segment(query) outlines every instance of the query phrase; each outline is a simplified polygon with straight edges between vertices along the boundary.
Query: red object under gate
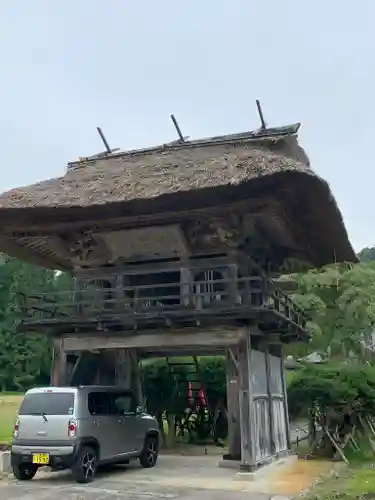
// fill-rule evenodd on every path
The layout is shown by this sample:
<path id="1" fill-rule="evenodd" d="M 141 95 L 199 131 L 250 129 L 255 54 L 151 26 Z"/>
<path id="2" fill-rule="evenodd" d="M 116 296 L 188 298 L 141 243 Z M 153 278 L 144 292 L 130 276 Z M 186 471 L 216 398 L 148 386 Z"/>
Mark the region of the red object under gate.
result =
<path id="1" fill-rule="evenodd" d="M 207 403 L 206 398 L 204 392 L 202 388 L 200 388 L 200 389 L 197 396 L 197 403 L 199 406 L 204 408 L 207 407 Z M 194 404 L 193 390 L 192 386 L 192 382 L 188 381 L 188 400 L 190 404 Z"/>

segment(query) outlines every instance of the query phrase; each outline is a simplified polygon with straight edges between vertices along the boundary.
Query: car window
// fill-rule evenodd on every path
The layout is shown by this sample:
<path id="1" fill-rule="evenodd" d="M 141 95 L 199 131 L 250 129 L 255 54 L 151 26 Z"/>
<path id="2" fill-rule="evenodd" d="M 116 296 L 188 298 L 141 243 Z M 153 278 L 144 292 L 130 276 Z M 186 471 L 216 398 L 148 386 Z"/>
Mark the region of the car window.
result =
<path id="1" fill-rule="evenodd" d="M 72 415 L 74 408 L 74 393 L 68 393 L 47 391 L 45 392 L 26 394 L 20 408 L 19 413 L 21 415 L 38 415 L 42 414 L 54 416 L 65 415 Z"/>
<path id="2" fill-rule="evenodd" d="M 88 394 L 88 409 L 91 415 L 112 415 L 111 401 L 108 393 L 102 392 L 93 392 Z"/>
<path id="3" fill-rule="evenodd" d="M 118 394 L 113 394 L 113 407 L 116 414 L 132 413 L 136 413 L 136 402 L 132 394 L 126 393 L 120 393 Z"/>

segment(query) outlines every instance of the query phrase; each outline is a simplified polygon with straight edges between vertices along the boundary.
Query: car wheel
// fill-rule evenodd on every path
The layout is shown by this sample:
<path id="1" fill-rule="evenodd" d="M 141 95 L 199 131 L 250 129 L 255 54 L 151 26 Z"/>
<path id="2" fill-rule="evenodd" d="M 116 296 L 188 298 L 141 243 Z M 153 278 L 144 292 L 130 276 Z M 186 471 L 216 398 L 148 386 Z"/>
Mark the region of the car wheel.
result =
<path id="1" fill-rule="evenodd" d="M 97 469 L 98 457 L 96 450 L 90 447 L 85 446 L 81 448 L 71 469 L 76 482 L 81 483 L 87 483 L 91 482 L 94 478 L 96 474 Z"/>
<path id="2" fill-rule="evenodd" d="M 33 479 L 39 467 L 33 464 L 29 464 L 25 463 L 27 464 L 21 464 L 13 466 L 13 471 L 15 478 L 22 481 L 29 480 Z"/>
<path id="3" fill-rule="evenodd" d="M 139 459 L 142 467 L 146 468 L 150 468 L 155 466 L 158 456 L 158 438 L 151 436 L 153 437 L 147 437 L 145 441 L 144 447 Z"/>

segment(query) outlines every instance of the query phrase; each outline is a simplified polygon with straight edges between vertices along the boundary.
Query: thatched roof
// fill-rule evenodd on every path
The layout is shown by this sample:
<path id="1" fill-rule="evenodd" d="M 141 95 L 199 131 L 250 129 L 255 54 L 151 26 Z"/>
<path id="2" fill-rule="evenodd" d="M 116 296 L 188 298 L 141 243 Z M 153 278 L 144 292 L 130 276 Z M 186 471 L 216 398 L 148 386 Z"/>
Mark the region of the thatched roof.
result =
<path id="1" fill-rule="evenodd" d="M 263 176 L 281 172 L 294 171 L 312 174 L 302 150 L 298 151 L 302 158 L 289 157 L 276 146 L 285 147 L 280 142 L 298 127 L 277 129 L 272 133 L 254 135 L 254 133 L 240 134 L 184 143 L 174 143 L 152 148 L 116 154 L 70 163 L 65 176 L 40 182 L 35 185 L 13 189 L 0 196 L 0 209 L 25 208 L 85 207 L 90 206 L 152 199 L 157 197 L 186 191 L 230 185 L 235 186 Z"/>
<path id="2" fill-rule="evenodd" d="M 68 220 L 75 209 L 75 217 L 120 211 L 124 213 L 153 213 L 178 207 L 186 209 L 195 204 L 224 203 L 237 197 L 245 198 L 257 195 L 277 196 L 290 204 L 290 212 L 302 218 L 304 209 L 309 211 L 310 228 L 297 227 L 295 235 L 300 238 L 302 233 L 311 230 L 314 224 L 321 227 L 325 238 L 332 240 L 326 242 L 326 255 L 313 259 L 317 264 L 332 260 L 355 260 L 355 256 L 348 240 L 341 216 L 326 183 L 312 172 L 307 156 L 298 144 L 296 136 L 300 124 L 292 126 L 187 142 L 166 144 L 158 147 L 87 159 L 69 164 L 64 176 L 6 192 L 0 196 L 0 222 L 5 226 L 28 224 L 33 220 L 49 219 L 52 223 L 56 216 Z"/>

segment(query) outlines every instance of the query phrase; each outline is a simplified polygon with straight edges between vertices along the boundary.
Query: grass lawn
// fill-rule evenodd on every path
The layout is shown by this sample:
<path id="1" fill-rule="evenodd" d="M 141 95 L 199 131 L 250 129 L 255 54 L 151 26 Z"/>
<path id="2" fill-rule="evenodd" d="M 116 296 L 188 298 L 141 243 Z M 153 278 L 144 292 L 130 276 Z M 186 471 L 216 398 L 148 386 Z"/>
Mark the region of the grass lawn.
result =
<path id="1" fill-rule="evenodd" d="M 368 440 L 358 436 L 357 443 L 360 449 L 358 451 L 348 448 L 345 453 L 350 465 L 339 464 L 335 474 L 319 482 L 309 493 L 306 500 L 364 500 L 375 499 L 375 461 L 374 452 Z"/>
<path id="2" fill-rule="evenodd" d="M 375 498 L 375 464 L 371 463 L 350 466 L 344 469 L 334 477 L 330 478 L 315 486 L 308 496 L 306 500 L 362 500 Z"/>
<path id="3" fill-rule="evenodd" d="M 0 394 L 0 444 L 9 444 L 10 440 L 11 440 L 13 427 L 16 416 L 18 410 L 23 397 L 23 395 L 9 394 Z"/>
<path id="4" fill-rule="evenodd" d="M 360 468 L 350 470 L 346 479 L 345 480 L 345 494 L 356 497 L 361 496 L 365 494 L 375 496 L 375 473 L 374 464 L 370 464 L 372 465 L 367 465 Z"/>

